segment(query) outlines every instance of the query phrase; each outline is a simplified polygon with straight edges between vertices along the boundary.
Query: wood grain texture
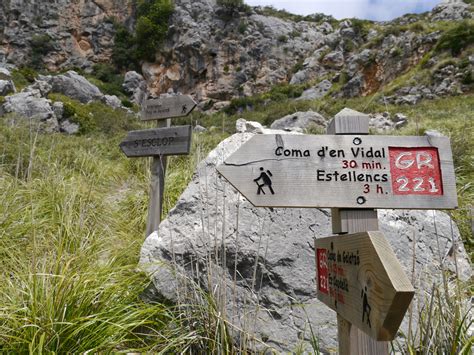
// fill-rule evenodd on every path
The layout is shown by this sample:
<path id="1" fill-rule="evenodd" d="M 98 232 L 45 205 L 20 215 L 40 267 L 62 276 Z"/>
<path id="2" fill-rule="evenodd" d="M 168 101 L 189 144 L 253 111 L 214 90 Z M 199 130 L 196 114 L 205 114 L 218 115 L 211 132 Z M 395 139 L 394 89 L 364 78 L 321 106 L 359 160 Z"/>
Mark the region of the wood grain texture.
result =
<path id="1" fill-rule="evenodd" d="M 128 132 L 127 136 L 120 144 L 121 149 L 127 157 L 142 157 L 164 155 L 178 155 L 189 154 L 190 147 L 191 143 L 192 129 L 190 125 L 186 126 L 177 126 L 166 128 L 162 128 L 134 131 Z"/>
<path id="2" fill-rule="evenodd" d="M 357 208 L 450 209 L 458 207 L 453 162 L 449 139 L 445 137 L 410 137 L 348 135 L 255 135 L 216 169 L 256 207 L 324 207 Z M 389 153 L 389 147 L 404 147 L 408 148 L 433 147 L 438 149 L 442 187 L 442 195 L 423 195 L 413 194 L 403 195 L 395 194 L 396 187 L 392 181 Z M 264 171 L 271 179 L 273 194 L 266 184 L 258 194 L 258 184 L 262 184 L 264 180 L 255 181 Z M 379 157 L 362 157 L 356 148 L 364 148 L 365 155 L 370 151 Z M 320 156 L 322 148 L 325 156 Z"/>
<path id="3" fill-rule="evenodd" d="M 150 99 L 145 101 L 140 114 L 140 118 L 144 121 L 151 120 L 159 120 L 180 117 L 188 115 L 196 106 L 196 102 L 188 95 L 176 95 L 178 96 L 163 97 L 155 99 Z"/>
<path id="4" fill-rule="evenodd" d="M 362 134 L 366 135 L 369 131 L 369 120 L 368 115 L 352 110 L 348 109 L 344 109 L 335 116 L 330 122 L 327 129 L 327 134 Z"/>
<path id="5" fill-rule="evenodd" d="M 335 234 L 343 234 L 358 231 L 378 230 L 378 219 L 376 210 L 368 209 L 345 209 L 331 208 L 332 222 L 332 232 Z"/>
<path id="6" fill-rule="evenodd" d="M 145 236 L 147 237 L 154 232 L 157 231 L 161 220 L 165 182 L 165 177 L 167 161 L 166 156 L 160 155 L 152 158 L 151 172 L 149 205 L 147 223 Z M 171 124 L 171 120 L 157 122 L 159 127 L 166 125 L 168 128 Z"/>
<path id="7" fill-rule="evenodd" d="M 388 355 L 389 350 L 388 342 L 380 342 L 375 340 L 359 329 L 338 315 L 337 317 L 338 327 L 342 332 L 338 334 L 339 354 L 344 355 Z M 339 226 L 339 231 L 333 230 L 333 233 L 350 233 L 363 232 L 369 230 L 378 230 L 378 226 L 377 211 L 366 209 L 359 210 L 353 209 L 343 210 L 332 208 L 332 224 L 336 230 Z M 330 124 L 327 134 L 368 134 L 369 130 L 368 126 L 369 122 L 368 116 L 346 110 L 343 110 L 336 115 L 334 121 L 337 121 L 338 117 L 345 116 L 351 116 L 356 120 L 363 121 L 351 126 L 339 125 L 333 125 L 332 131 Z M 358 211 L 362 211 L 363 215 Z"/>
<path id="8" fill-rule="evenodd" d="M 414 290 L 411 284 L 387 241 L 380 231 L 369 232 L 316 239 L 315 244 L 316 251 L 326 250 L 326 268 L 328 272 L 328 290 L 323 292 L 324 288 L 319 287 L 317 297 L 321 301 L 334 310 L 343 318 L 375 339 L 381 341 L 393 340 L 414 294 Z M 324 273 L 319 264 L 317 269 Z"/>

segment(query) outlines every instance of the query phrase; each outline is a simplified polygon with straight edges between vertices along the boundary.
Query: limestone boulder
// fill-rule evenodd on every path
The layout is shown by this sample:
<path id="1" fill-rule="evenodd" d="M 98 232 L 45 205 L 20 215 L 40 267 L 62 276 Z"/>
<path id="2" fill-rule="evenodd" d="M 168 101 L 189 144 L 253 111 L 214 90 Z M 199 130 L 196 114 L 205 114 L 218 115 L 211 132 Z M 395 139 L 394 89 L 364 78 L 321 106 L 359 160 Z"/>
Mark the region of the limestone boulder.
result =
<path id="1" fill-rule="evenodd" d="M 52 110 L 51 101 L 42 97 L 39 91 L 32 90 L 19 93 L 5 97 L 5 102 L 3 105 L 3 111 L 7 113 L 16 113 L 23 117 L 31 119 L 37 120 L 41 129 L 44 131 L 49 132 L 58 131 L 59 127 L 58 121 L 54 111 Z"/>
<path id="2" fill-rule="evenodd" d="M 317 128 L 321 129 L 327 127 L 327 120 L 323 116 L 316 112 L 310 110 L 306 112 L 297 112 L 293 114 L 285 116 L 281 118 L 274 121 L 270 127 L 273 129 L 278 129 L 287 131 L 298 130 L 307 130 L 313 128 Z"/>
<path id="3" fill-rule="evenodd" d="M 86 78 L 71 70 L 65 74 L 54 76 L 40 76 L 40 80 L 48 82 L 51 86 L 53 92 L 60 93 L 83 103 L 87 103 L 94 100 L 101 100 L 104 95 L 100 91 L 97 86 L 88 81 Z"/>

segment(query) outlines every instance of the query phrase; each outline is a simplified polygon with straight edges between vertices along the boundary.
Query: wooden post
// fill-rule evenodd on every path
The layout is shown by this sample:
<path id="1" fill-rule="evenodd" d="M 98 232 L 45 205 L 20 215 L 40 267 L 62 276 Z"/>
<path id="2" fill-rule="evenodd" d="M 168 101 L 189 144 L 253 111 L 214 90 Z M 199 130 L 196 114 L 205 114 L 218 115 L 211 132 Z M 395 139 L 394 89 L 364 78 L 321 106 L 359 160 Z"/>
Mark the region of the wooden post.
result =
<path id="1" fill-rule="evenodd" d="M 377 342 L 366 334 L 338 315 L 337 317 L 338 327 L 339 354 L 344 355 L 368 354 L 379 355 L 388 354 L 388 342 Z M 333 234 L 339 234 L 363 232 L 373 230 L 378 230 L 378 226 L 377 211 L 373 209 L 342 209 L 332 208 L 332 218 Z M 338 113 L 328 126 L 327 133 L 336 135 L 353 134 L 367 135 L 369 132 L 369 119 L 367 115 L 349 109 L 345 109 Z"/>
<path id="2" fill-rule="evenodd" d="M 158 230 L 159 225 L 161 221 L 161 216 L 163 205 L 163 201 L 165 178 L 167 159 L 165 155 L 161 155 L 152 157 L 150 190 L 150 196 L 148 214 L 146 232 L 146 237 Z M 171 127 L 171 119 L 167 119 L 166 122 L 163 120 L 157 122 L 157 127 Z"/>

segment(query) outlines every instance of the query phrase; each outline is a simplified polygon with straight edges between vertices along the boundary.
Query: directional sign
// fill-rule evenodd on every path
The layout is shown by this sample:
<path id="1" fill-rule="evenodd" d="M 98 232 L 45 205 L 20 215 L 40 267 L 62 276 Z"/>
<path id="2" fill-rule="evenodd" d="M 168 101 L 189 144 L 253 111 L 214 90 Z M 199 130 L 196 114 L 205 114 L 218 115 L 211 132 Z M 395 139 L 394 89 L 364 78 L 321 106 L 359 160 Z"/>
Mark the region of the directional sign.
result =
<path id="1" fill-rule="evenodd" d="M 178 95 L 176 96 L 164 97 L 156 99 L 151 99 L 146 101 L 143 106 L 141 113 L 141 120 L 157 120 L 178 117 L 185 116 L 189 114 L 195 107 L 196 103 L 190 96 L 186 95 Z"/>
<path id="2" fill-rule="evenodd" d="M 150 129 L 146 130 L 132 131 L 128 132 L 127 137 L 120 143 L 120 147 L 125 155 L 128 157 L 142 157 L 164 155 L 172 155 L 189 154 L 191 138 L 191 126 L 177 126 L 166 128 Z"/>
<path id="3" fill-rule="evenodd" d="M 377 231 L 331 237 L 319 239 L 315 239 L 316 262 L 317 268 L 317 298 L 335 311 L 345 319 L 378 341 L 388 341 L 393 340 L 414 295 L 414 289 L 404 272 L 389 244 L 382 233 Z"/>
<path id="4" fill-rule="evenodd" d="M 327 207 L 352 208 L 452 209 L 457 207 L 457 199 L 453 163 L 449 139 L 444 137 L 355 136 L 344 135 L 255 135 L 220 165 L 217 170 L 256 207 Z"/>

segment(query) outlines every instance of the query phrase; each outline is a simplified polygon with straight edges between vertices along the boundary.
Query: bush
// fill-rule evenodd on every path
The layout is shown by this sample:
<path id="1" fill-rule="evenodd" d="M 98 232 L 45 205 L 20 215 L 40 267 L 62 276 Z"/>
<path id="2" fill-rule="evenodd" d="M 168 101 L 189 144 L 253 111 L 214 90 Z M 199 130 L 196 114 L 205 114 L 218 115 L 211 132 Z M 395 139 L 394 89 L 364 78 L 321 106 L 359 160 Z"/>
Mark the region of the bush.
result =
<path id="1" fill-rule="evenodd" d="M 436 52 L 437 51 L 449 50 L 453 56 L 457 56 L 466 48 L 470 45 L 474 44 L 474 23 L 471 21 L 463 21 L 454 27 L 444 33 L 439 40 L 435 48 Z"/>
<path id="2" fill-rule="evenodd" d="M 125 111 L 114 109 L 101 102 L 92 102 L 84 105 L 79 102 L 61 94 L 49 94 L 48 98 L 54 101 L 59 101 L 64 103 L 64 117 L 75 123 L 79 124 L 80 127 L 79 134 L 87 134 L 96 132 L 111 136 L 117 133 L 126 130 L 136 129 L 138 126 L 138 122 L 132 115 L 128 115 Z"/>
<path id="3" fill-rule="evenodd" d="M 35 68 L 42 68 L 42 58 L 54 49 L 54 43 L 51 37 L 45 33 L 41 35 L 33 35 L 30 41 L 31 53 L 30 65 Z"/>
<path id="4" fill-rule="evenodd" d="M 217 5 L 221 6 L 230 10 L 237 10 L 237 11 L 244 6 L 244 4 L 243 0 L 217 0 Z"/>
<path id="5" fill-rule="evenodd" d="M 117 72 L 116 68 L 108 64 L 103 63 L 99 63 L 94 65 L 92 74 L 94 78 L 99 80 L 95 81 L 89 78 L 104 93 L 109 95 L 124 96 L 124 92 L 122 87 L 123 81 L 123 76 Z"/>
<path id="6" fill-rule="evenodd" d="M 134 69 L 138 69 L 139 65 L 138 64 L 139 60 L 136 51 L 136 43 L 134 35 L 124 26 L 122 24 L 114 23 L 115 29 L 116 30 L 114 42 L 114 46 L 112 50 L 112 60 L 116 67 L 120 70 Z"/>
<path id="7" fill-rule="evenodd" d="M 137 23 L 134 36 L 124 25 L 115 23 L 116 33 L 112 57 L 113 61 L 119 69 L 137 69 L 140 60 L 146 60 L 153 61 L 158 48 L 166 36 L 168 28 L 168 22 L 170 17 L 174 10 L 173 2 L 169 0 L 137 0 Z"/>
<path id="8" fill-rule="evenodd" d="M 372 24 L 372 22 L 367 20 L 363 20 L 355 18 L 350 19 L 350 20 L 352 24 L 352 27 L 357 35 L 364 39 L 368 34 L 370 27 Z"/>

